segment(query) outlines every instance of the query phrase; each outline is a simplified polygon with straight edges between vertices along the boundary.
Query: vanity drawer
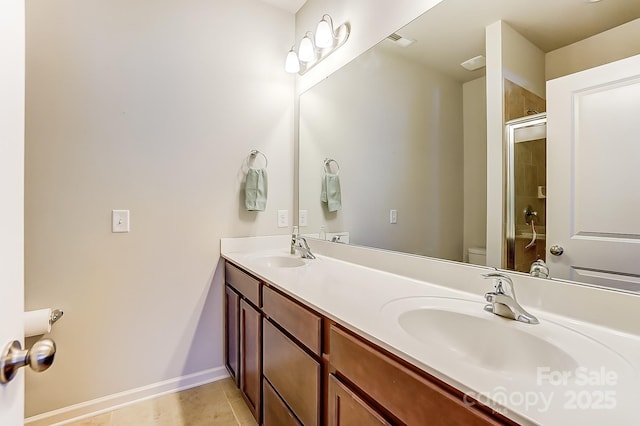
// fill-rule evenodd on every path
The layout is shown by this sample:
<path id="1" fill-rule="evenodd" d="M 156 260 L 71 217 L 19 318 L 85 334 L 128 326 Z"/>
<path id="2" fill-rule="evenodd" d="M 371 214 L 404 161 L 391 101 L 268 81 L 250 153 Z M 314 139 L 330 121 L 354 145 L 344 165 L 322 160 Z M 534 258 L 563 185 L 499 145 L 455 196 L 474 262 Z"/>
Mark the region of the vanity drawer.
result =
<path id="1" fill-rule="evenodd" d="M 260 308 L 260 281 L 252 277 L 230 263 L 226 261 L 225 266 L 225 281 L 237 290 L 248 300 L 256 306 Z"/>
<path id="2" fill-rule="evenodd" d="M 440 425 L 444 426 L 457 425 L 494 425 L 505 424 L 483 412 L 473 408 L 463 402 L 462 397 L 458 397 L 406 367 L 380 351 L 332 325 L 329 332 L 330 344 L 330 364 L 338 374 L 346 378 L 363 392 L 403 423 L 410 425 L 424 424 L 427 418 L 429 425 Z"/>
<path id="3" fill-rule="evenodd" d="M 264 409 L 263 422 L 263 426 L 301 426 L 300 422 L 294 416 L 266 379 L 263 382 L 263 405 Z"/>
<path id="4" fill-rule="evenodd" d="M 319 425 L 319 409 L 321 365 L 295 343 L 278 330 L 266 317 L 263 321 L 263 375 L 270 383 L 302 423 L 307 426 Z"/>
<path id="5" fill-rule="evenodd" d="M 267 286 L 263 286 L 263 313 L 277 323 L 295 338 L 317 355 L 321 356 L 321 317 L 295 302 L 290 300 Z"/>

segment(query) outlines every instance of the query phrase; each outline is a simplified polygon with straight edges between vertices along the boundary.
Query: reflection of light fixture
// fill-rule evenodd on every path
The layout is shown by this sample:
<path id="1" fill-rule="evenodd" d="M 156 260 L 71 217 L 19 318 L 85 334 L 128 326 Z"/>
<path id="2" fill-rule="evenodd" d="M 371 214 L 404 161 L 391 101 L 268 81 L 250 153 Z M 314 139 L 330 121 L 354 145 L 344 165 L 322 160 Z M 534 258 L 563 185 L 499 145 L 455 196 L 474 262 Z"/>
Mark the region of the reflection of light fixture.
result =
<path id="1" fill-rule="evenodd" d="M 285 68 L 286 72 L 291 73 L 298 73 L 300 70 L 300 63 L 298 57 L 298 56 L 292 47 L 288 54 L 287 54 L 285 62 Z"/>
<path id="2" fill-rule="evenodd" d="M 305 36 L 300 43 L 298 57 L 301 62 L 313 62 L 316 58 L 316 54 L 314 44 L 310 37 L 311 33 L 309 31 Z"/>
<path id="3" fill-rule="evenodd" d="M 332 47 L 335 41 L 335 35 L 333 29 L 333 23 L 331 17 L 325 13 L 322 20 L 318 24 L 316 30 L 315 37 L 316 45 L 320 48 L 327 48 Z"/>
<path id="4" fill-rule="evenodd" d="M 293 48 L 288 52 L 285 63 L 285 71 L 302 75 L 345 43 L 349 36 L 350 32 L 350 25 L 346 22 L 334 30 L 332 19 L 329 15 L 324 14 L 316 29 L 315 35 L 311 32 L 306 32 L 300 43 L 297 54 Z"/>

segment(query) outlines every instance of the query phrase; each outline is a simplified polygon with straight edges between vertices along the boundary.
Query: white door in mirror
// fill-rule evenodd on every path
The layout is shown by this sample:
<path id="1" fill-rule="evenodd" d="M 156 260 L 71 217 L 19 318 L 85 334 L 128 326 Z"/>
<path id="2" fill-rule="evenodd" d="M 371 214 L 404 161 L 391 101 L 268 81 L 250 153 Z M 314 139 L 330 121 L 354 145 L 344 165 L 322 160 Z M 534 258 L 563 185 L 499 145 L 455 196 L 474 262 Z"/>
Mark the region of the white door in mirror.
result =
<path id="1" fill-rule="evenodd" d="M 640 109 L 640 55 L 552 80 L 547 83 L 548 126 L 547 141 L 548 180 L 547 195 L 547 238 L 552 256 L 546 256 L 552 277 L 569 279 L 626 290 L 640 291 L 640 222 L 637 217 L 640 207 L 640 176 L 637 114 Z"/>

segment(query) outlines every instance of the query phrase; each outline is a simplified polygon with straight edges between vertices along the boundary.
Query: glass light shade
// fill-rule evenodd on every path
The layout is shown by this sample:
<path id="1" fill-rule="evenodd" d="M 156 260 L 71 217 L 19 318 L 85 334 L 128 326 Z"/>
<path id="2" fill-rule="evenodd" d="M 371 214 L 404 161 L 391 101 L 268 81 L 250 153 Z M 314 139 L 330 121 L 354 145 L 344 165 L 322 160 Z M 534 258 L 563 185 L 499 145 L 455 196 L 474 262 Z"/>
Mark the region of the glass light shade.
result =
<path id="1" fill-rule="evenodd" d="M 334 37 L 332 25 L 325 19 L 319 22 L 316 29 L 315 38 L 316 45 L 320 48 L 325 48 L 332 47 L 334 43 Z"/>
<path id="2" fill-rule="evenodd" d="M 298 56 L 292 48 L 288 53 L 286 57 L 285 64 L 285 71 L 289 73 L 293 73 L 294 74 L 299 72 L 300 70 L 300 63 L 298 57 Z"/>
<path id="3" fill-rule="evenodd" d="M 305 36 L 300 42 L 299 51 L 298 56 L 299 54 L 299 60 L 303 62 L 313 62 L 316 58 L 315 49 L 311 40 L 309 36 Z"/>

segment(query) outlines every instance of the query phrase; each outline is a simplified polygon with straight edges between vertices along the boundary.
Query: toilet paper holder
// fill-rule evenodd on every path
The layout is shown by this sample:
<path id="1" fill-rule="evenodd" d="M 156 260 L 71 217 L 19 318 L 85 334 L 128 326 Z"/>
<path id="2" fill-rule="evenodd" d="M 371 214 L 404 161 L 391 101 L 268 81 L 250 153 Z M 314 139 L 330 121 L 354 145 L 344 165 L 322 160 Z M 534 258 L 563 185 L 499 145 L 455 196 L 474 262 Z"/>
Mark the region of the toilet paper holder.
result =
<path id="1" fill-rule="evenodd" d="M 63 310 L 61 309 L 54 309 L 56 310 L 52 310 L 50 318 L 50 324 L 52 325 L 61 318 L 64 314 Z"/>

